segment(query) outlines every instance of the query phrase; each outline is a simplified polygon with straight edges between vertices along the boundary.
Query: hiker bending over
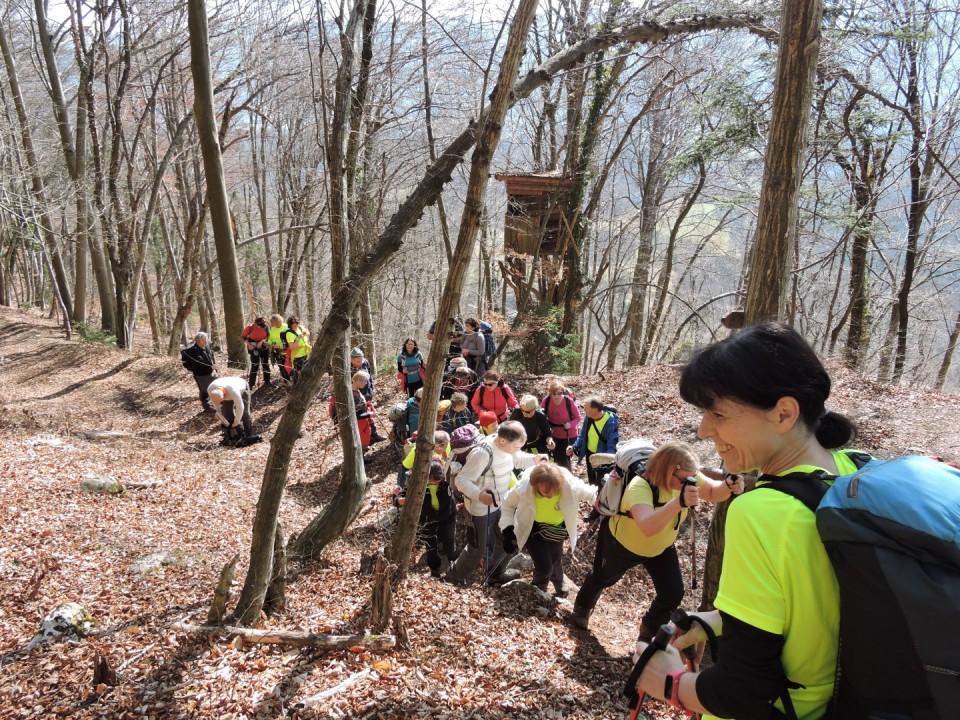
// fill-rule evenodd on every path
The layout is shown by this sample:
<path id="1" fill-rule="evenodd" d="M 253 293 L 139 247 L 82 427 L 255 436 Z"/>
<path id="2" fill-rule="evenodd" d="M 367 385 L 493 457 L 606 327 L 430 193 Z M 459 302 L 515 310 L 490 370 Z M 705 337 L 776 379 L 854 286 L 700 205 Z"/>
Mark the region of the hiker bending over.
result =
<path id="1" fill-rule="evenodd" d="M 209 335 L 205 332 L 198 332 L 195 336 L 194 343 L 181 350 L 181 359 L 183 366 L 191 372 L 198 388 L 200 401 L 204 412 L 215 412 L 215 408 L 211 405 L 208 393 L 208 388 L 216 376 L 216 367 L 213 350 L 209 346 Z"/>
<path id="2" fill-rule="evenodd" d="M 549 456 L 555 445 L 551 432 L 550 424 L 544 413 L 539 411 L 537 399 L 534 395 L 526 394 L 521 397 L 518 408 L 511 413 L 510 419 L 519 422 L 524 428 L 527 438 L 523 451 Z"/>
<path id="3" fill-rule="evenodd" d="M 584 412 L 586 418 L 575 441 L 567 447 L 566 454 L 571 457 L 575 454 L 578 458 L 578 463 L 587 460 L 588 483 L 599 487 L 602 482 L 602 469 L 593 467 L 589 462 L 590 456 L 595 453 L 615 453 L 619 437 L 619 420 L 616 414 L 597 397 L 593 396 L 584 400 Z"/>
<path id="4" fill-rule="evenodd" d="M 514 553 L 524 547 L 534 564 L 532 583 L 542 591 L 547 591 L 548 582 L 552 582 L 555 596 L 565 597 L 563 562 L 563 540 L 570 539 L 571 555 L 576 549 L 579 502 L 592 503 L 598 493 L 596 488 L 586 484 L 567 470 L 550 463 L 544 463 L 524 472 L 519 483 L 508 492 L 504 500 L 500 522 L 506 553 Z"/>
<path id="5" fill-rule="evenodd" d="M 548 385 L 548 394 L 541 402 L 541 408 L 549 421 L 555 445 L 552 454 L 554 462 L 570 470 L 570 458 L 566 452 L 568 445 L 578 437 L 582 417 L 579 409 L 571 392 L 558 379 L 552 379 Z"/>
<path id="6" fill-rule="evenodd" d="M 684 585 L 675 544 L 679 528 L 686 517 L 688 508 L 696 507 L 700 500 L 718 503 L 743 490 L 742 478 L 728 484 L 721 480 L 711 480 L 699 472 L 699 460 L 687 443 L 673 441 L 664 444 L 651 455 L 642 474 L 634 476 L 624 490 L 618 514 L 601 520 L 593 567 L 584 581 L 576 598 L 571 620 L 579 627 L 586 629 L 592 612 L 603 590 L 616 584 L 628 570 L 642 564 L 653 582 L 656 595 L 643 617 L 638 639 L 649 641 L 654 637 L 659 626 L 666 623 L 683 598 Z"/>
<path id="7" fill-rule="evenodd" d="M 463 493 L 465 506 L 470 514 L 471 525 L 467 532 L 467 544 L 456 561 L 448 568 L 446 579 L 455 583 L 464 583 L 472 577 L 483 558 L 486 579 L 499 583 L 519 576 L 519 572 L 506 572 L 506 561 L 499 521 L 503 499 L 515 481 L 514 468 L 526 469 L 547 458 L 519 452 L 526 439 L 522 425 L 509 421 L 502 424 L 495 435 L 483 437 L 469 453 L 455 481 L 458 489 Z"/>
<path id="8" fill-rule="evenodd" d="M 230 376 L 215 379 L 210 384 L 208 390 L 210 400 L 213 404 L 217 417 L 225 428 L 238 428 L 242 425 L 243 435 L 252 436 L 251 401 L 250 390 L 247 381 L 240 377 Z"/>
<path id="9" fill-rule="evenodd" d="M 700 673 L 686 672 L 676 649 L 655 653 L 643 672 L 639 688 L 662 699 L 667 673 L 678 673 L 674 703 L 708 718 L 771 718 L 771 704 L 783 713 L 782 694 L 786 692 L 785 679 L 790 681 L 789 697 L 800 720 L 823 718 L 833 693 L 837 664 L 840 606 L 837 581 L 815 524 L 815 515 L 795 497 L 761 488 L 777 475 L 814 479 L 819 471 L 833 476 L 857 471 L 852 460 L 836 450 L 851 441 L 856 429 L 849 420 L 825 407 L 831 388 L 830 378 L 814 351 L 797 332 L 781 323 L 753 326 L 698 353 L 684 369 L 679 384 L 683 399 L 704 410 L 697 435 L 713 442 L 728 472 L 761 471 L 758 487 L 731 504 L 726 520 L 724 560 L 714 612 L 698 613 L 720 637 L 719 662 Z M 673 640 L 680 649 L 705 639 L 705 632 L 695 623 L 691 631 Z"/>

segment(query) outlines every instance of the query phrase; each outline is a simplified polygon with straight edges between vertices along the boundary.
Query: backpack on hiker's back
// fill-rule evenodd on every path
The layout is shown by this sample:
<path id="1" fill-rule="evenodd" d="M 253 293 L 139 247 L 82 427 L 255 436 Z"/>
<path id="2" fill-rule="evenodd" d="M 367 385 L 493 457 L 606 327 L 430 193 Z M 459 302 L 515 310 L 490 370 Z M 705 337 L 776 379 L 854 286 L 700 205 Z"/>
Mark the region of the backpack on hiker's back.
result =
<path id="1" fill-rule="evenodd" d="M 610 517 L 618 514 L 627 515 L 620 507 L 625 489 L 630 482 L 645 471 L 648 459 L 656 449 L 652 441 L 645 438 L 634 438 L 619 444 L 615 456 L 615 467 L 605 478 L 597 497 L 595 508 L 600 515 Z M 652 483 L 654 506 L 658 505 L 658 489 Z"/>
<path id="2" fill-rule="evenodd" d="M 818 482 L 781 477 L 756 488 L 777 490 L 795 497 L 816 513 L 817 528 L 835 572 L 840 590 L 840 642 L 838 683 L 829 717 L 838 720 L 880 718 L 887 720 L 946 720 L 960 716 L 960 489 L 960 470 L 930 458 L 909 456 L 888 460 L 871 460 L 861 454 L 848 454 L 860 468 L 856 473 Z"/>
<path id="3" fill-rule="evenodd" d="M 497 351 L 497 344 L 493 332 L 494 329 L 491 323 L 484 321 L 480 321 L 479 325 L 479 329 L 485 341 L 484 360 L 488 367 Z"/>

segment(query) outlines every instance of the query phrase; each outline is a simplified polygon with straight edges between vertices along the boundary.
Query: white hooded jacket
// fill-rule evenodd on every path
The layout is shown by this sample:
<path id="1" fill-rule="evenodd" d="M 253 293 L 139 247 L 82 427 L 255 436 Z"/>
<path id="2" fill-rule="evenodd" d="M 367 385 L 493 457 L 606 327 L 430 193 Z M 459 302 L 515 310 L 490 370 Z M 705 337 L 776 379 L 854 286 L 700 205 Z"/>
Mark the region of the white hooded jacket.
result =
<path id="1" fill-rule="evenodd" d="M 465 506 L 472 516 L 485 516 L 488 512 L 488 507 L 478 500 L 479 496 L 484 490 L 493 490 L 496 506 L 489 506 L 489 513 L 497 510 L 510 488 L 514 467 L 522 469 L 534 466 L 538 461 L 538 456 L 522 452 L 511 455 L 500 449 L 495 442 L 497 434 L 479 439 L 476 447 L 471 450 L 455 481 L 457 487 L 465 498 Z M 492 461 L 489 471 L 484 475 L 484 470 L 491 461 L 492 452 Z"/>
<path id="2" fill-rule="evenodd" d="M 529 538 L 536 515 L 536 492 L 529 480 L 531 472 L 527 470 L 523 474 L 519 483 L 504 497 L 501 517 L 499 523 L 501 530 L 512 525 L 519 548 L 523 548 Z M 563 478 L 560 487 L 559 509 L 564 519 L 564 523 L 571 545 L 571 553 L 575 550 L 578 535 L 577 526 L 579 515 L 579 502 L 593 503 L 597 494 L 597 488 L 582 481 L 565 468 L 560 468 Z"/>

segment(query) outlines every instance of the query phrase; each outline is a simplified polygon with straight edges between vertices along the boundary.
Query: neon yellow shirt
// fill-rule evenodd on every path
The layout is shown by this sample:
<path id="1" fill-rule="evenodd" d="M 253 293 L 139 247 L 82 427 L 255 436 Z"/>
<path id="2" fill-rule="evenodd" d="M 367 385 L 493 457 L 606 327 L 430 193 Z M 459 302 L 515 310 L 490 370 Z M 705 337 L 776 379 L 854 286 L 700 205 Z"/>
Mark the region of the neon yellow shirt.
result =
<path id="1" fill-rule="evenodd" d="M 564 518 L 562 513 L 559 508 L 560 492 L 550 497 L 546 497 L 542 496 L 538 493 L 534 493 L 535 505 L 535 521 L 541 523 L 551 525 L 558 526 L 564 523 Z"/>
<path id="2" fill-rule="evenodd" d="M 270 326 L 270 331 L 268 339 L 268 345 L 271 347 L 279 350 L 283 348 L 282 333 L 288 329 L 288 327 L 284 322 L 278 327 Z"/>
<path id="3" fill-rule="evenodd" d="M 610 530 L 614 537 L 629 551 L 641 557 L 656 557 L 675 543 L 680 525 L 673 519 L 659 532 L 651 536 L 644 535 L 631 516 L 617 515 L 610 518 Z M 641 504 L 654 507 L 652 489 L 649 483 L 641 476 L 636 476 L 630 482 L 624 492 L 620 508 L 627 513 L 634 505 Z M 680 490 L 669 490 L 659 489 L 657 509 L 679 495 Z M 681 525 L 687 516 L 687 510 L 683 509 L 679 514 Z M 703 484 L 704 476 L 698 474 L 696 483 L 698 487 Z"/>
<path id="4" fill-rule="evenodd" d="M 597 451 L 601 434 L 604 426 L 610 417 L 609 413 L 605 412 L 601 418 L 593 422 L 587 432 L 586 442 L 587 450 L 592 453 Z"/>
<path id="5" fill-rule="evenodd" d="M 402 466 L 407 470 L 411 470 L 413 466 L 415 457 L 416 446 L 414 443 L 402 462 Z M 445 449 L 444 456 L 444 460 L 450 457 L 452 451 L 449 442 Z"/>
<path id="6" fill-rule="evenodd" d="M 302 325 L 298 325 L 297 334 L 297 338 L 294 342 L 294 348 L 291 357 L 295 359 L 309 355 L 312 348 L 309 343 L 309 337 L 310 333 L 308 329 Z"/>
<path id="7" fill-rule="evenodd" d="M 839 636 L 839 592 L 835 575 L 816 529 L 814 514 L 800 502 L 783 492 L 747 492 L 729 507 L 725 531 L 725 549 L 716 607 L 750 625 L 784 637 L 782 664 L 788 678 L 806 687 L 789 691 L 799 720 L 811 720 L 822 716 L 833 691 Z M 854 473 L 857 469 L 853 462 L 838 450 L 833 455 L 840 474 Z M 780 473 L 813 472 L 817 467 L 799 466 Z M 782 711 L 779 699 L 775 706 Z"/>

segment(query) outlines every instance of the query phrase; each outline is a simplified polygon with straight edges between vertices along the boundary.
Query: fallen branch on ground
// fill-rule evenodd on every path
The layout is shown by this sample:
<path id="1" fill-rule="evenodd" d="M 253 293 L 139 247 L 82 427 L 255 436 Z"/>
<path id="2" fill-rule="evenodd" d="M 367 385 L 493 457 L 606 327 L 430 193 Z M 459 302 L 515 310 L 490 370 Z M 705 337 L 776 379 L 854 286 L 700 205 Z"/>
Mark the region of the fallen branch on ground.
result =
<path id="1" fill-rule="evenodd" d="M 267 630 L 260 630 L 231 626 L 196 625 L 187 623 L 175 623 L 171 628 L 180 632 L 198 633 L 208 633 L 242 638 L 244 642 L 259 644 L 273 644 L 331 650 L 349 649 L 358 646 L 368 650 L 383 650 L 393 648 L 397 642 L 394 635 L 353 635 L 347 636 L 311 633 L 299 631 Z"/>
<path id="2" fill-rule="evenodd" d="M 310 709 L 329 697 L 335 695 L 370 675 L 372 672 L 371 667 L 356 673 L 334 687 L 295 703 L 295 707 L 299 709 Z"/>

